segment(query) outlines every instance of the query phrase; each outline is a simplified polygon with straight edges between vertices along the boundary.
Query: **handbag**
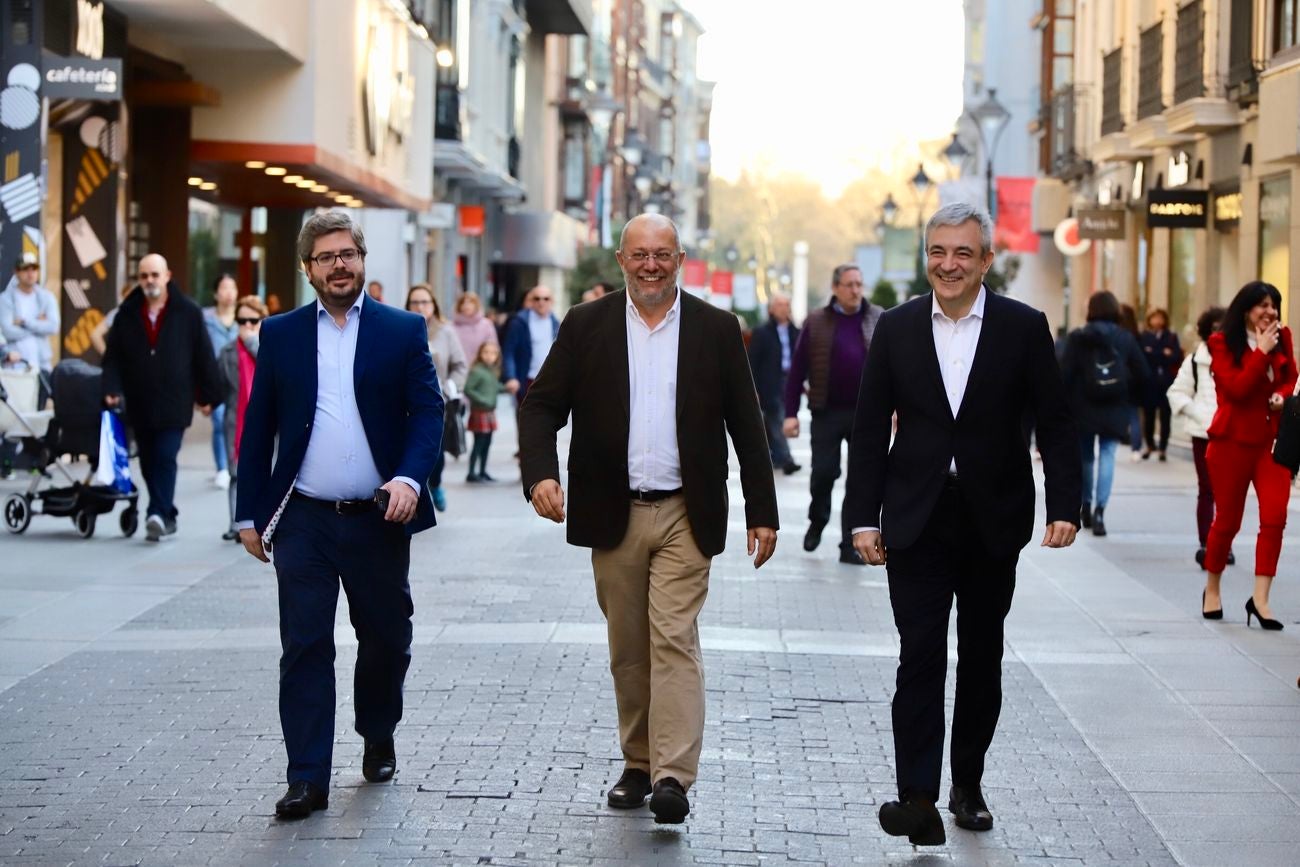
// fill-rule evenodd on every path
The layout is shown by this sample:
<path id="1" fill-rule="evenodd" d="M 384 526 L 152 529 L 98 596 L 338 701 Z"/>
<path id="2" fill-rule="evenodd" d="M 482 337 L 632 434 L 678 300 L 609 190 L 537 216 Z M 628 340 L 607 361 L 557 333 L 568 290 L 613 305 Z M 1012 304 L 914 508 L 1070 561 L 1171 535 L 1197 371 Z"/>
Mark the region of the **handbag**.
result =
<path id="1" fill-rule="evenodd" d="M 442 450 L 454 459 L 457 459 L 466 452 L 466 434 L 462 411 L 463 405 L 461 399 L 450 399 L 445 402 Z"/>
<path id="2" fill-rule="evenodd" d="M 1289 470 L 1293 478 L 1300 472 L 1300 397 L 1293 395 L 1285 399 L 1282 407 L 1279 427 L 1273 450 L 1274 461 Z"/>

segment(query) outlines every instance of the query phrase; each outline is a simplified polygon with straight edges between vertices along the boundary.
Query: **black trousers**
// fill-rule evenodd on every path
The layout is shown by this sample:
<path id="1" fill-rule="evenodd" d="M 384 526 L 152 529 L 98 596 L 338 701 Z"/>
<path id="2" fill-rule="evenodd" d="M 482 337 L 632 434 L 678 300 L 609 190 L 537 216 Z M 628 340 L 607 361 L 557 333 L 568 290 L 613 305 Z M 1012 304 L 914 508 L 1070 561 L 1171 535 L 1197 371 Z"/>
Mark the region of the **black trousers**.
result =
<path id="1" fill-rule="evenodd" d="M 813 411 L 811 426 L 811 452 L 812 456 L 810 486 L 811 500 L 808 513 L 810 523 L 817 526 L 825 526 L 829 521 L 831 514 L 831 500 L 834 484 L 841 474 L 841 444 L 851 441 L 855 412 L 854 408 L 842 409 L 826 409 Z M 847 512 L 841 504 L 841 547 L 851 547 L 851 529 L 847 525 Z"/>
<path id="2" fill-rule="evenodd" d="M 349 616 L 359 642 L 353 686 L 356 730 L 364 739 L 379 740 L 390 738 L 402 716 L 404 680 L 411 658 L 413 604 L 408 583 L 409 537 L 402 525 L 384 521 L 378 510 L 356 515 L 339 515 L 327 507 L 292 498 L 276 528 L 273 553 L 278 582 L 281 642 L 279 709 L 288 758 L 288 782 L 307 781 L 329 790 L 336 706 L 334 625 L 340 580 L 348 599 Z"/>
<path id="3" fill-rule="evenodd" d="M 957 605 L 958 659 L 950 762 L 952 782 L 961 786 L 979 786 L 984 770 L 985 756 L 994 734 L 1001 707 L 1001 665 L 1003 653 L 1003 623 L 1012 603 L 1018 554 L 995 556 L 987 551 L 973 523 L 971 506 L 964 501 L 958 483 L 947 484 L 921 537 L 907 549 L 889 551 L 887 568 L 891 602 L 901 645 L 892 713 L 899 797 L 916 794 L 938 802 L 945 730 L 944 692 L 948 658 L 947 640 L 950 611 L 955 597 Z"/>
<path id="4" fill-rule="evenodd" d="M 1167 398 L 1162 396 L 1159 402 L 1146 407 L 1144 417 L 1146 447 L 1148 451 L 1166 451 L 1169 442 L 1171 427 L 1171 408 Z M 1158 442 L 1156 436 L 1156 429 L 1157 419 L 1159 420 L 1160 434 Z"/>

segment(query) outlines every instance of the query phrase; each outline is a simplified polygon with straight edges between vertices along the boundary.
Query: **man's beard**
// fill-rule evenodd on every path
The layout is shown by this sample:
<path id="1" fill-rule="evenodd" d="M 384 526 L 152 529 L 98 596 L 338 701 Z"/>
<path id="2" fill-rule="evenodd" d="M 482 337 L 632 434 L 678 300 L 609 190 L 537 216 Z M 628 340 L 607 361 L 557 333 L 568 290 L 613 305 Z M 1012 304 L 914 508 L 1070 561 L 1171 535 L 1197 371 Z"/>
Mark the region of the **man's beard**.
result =
<path id="1" fill-rule="evenodd" d="M 156 300 L 161 297 L 163 291 L 162 287 L 147 287 L 142 287 L 142 288 L 146 297 L 152 300 Z"/>
<path id="2" fill-rule="evenodd" d="M 346 269 L 335 269 L 323 278 L 311 278 L 310 282 L 320 299 L 331 303 L 343 305 L 350 305 L 362 292 L 366 282 L 364 270 L 353 272 Z M 334 288 L 329 281 L 336 277 L 345 275 L 351 277 L 353 281 L 350 288 L 345 291 Z"/>
<path id="3" fill-rule="evenodd" d="M 677 285 L 678 271 L 673 271 L 663 275 L 663 280 L 655 284 L 645 285 L 634 275 L 625 274 L 625 283 L 629 292 L 635 301 L 657 303 L 670 298 Z"/>

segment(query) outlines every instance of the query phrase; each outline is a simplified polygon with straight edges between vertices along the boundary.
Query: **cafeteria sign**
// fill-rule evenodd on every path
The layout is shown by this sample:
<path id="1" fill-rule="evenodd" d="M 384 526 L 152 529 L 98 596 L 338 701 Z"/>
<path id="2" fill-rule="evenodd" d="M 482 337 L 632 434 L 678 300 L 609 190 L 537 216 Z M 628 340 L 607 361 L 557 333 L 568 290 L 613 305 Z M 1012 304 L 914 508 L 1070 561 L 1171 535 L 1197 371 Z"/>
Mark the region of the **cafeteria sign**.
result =
<path id="1" fill-rule="evenodd" d="M 1147 204 L 1147 224 L 1153 228 L 1185 228 L 1202 229 L 1206 228 L 1209 214 L 1209 195 L 1207 191 L 1185 190 L 1153 189 L 1148 191 Z"/>

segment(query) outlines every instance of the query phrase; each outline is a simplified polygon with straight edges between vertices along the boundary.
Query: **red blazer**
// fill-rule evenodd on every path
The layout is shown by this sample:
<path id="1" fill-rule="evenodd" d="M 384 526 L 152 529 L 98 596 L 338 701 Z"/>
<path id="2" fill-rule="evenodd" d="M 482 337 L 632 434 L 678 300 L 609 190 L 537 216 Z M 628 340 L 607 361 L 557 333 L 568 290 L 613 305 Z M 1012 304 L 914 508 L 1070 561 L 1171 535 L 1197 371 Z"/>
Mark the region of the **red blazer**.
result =
<path id="1" fill-rule="evenodd" d="M 1276 438 L 1281 413 L 1269 411 L 1268 402 L 1271 395 L 1290 396 L 1297 381 L 1297 368 L 1290 329 L 1282 327 L 1276 351 L 1267 354 L 1248 348 L 1237 364 L 1221 333 L 1212 334 L 1207 343 L 1211 356 L 1211 371 L 1215 381 L 1218 407 L 1208 431 L 1209 439 L 1227 440 L 1246 445 L 1268 445 Z M 1272 381 L 1267 376 L 1270 368 L 1274 371 Z"/>

